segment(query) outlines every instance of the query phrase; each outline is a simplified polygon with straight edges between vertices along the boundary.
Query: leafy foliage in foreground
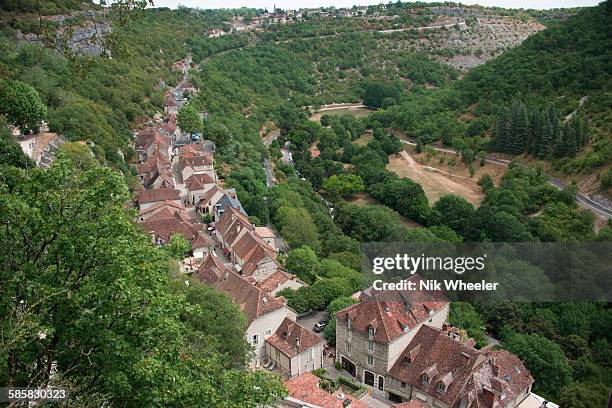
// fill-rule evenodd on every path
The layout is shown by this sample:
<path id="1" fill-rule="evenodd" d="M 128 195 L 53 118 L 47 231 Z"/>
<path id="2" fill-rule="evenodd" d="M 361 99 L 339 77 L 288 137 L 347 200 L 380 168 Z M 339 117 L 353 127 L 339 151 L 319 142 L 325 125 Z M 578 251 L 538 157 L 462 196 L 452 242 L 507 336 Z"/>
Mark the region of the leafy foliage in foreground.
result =
<path id="1" fill-rule="evenodd" d="M 123 207 L 130 194 L 121 176 L 110 168 L 93 167 L 83 172 L 75 169 L 69 161 L 59 158 L 47 172 L 39 169 L 25 170 L 3 165 L 0 183 L 0 217 L 4 220 L 0 240 L 0 278 L 3 282 L 0 305 L 0 384 L 19 386 L 70 385 L 75 391 L 71 397 L 99 395 L 98 404 L 106 400 L 114 405 L 135 406 L 184 406 L 249 407 L 260 404 L 267 404 L 284 395 L 280 380 L 267 374 L 244 369 L 248 348 L 244 339 L 244 319 L 237 307 L 229 299 L 210 289 L 200 287 L 195 283 L 170 291 L 167 254 L 151 245 L 150 238 L 132 222 L 133 214 Z M 211 302 L 218 304 L 213 315 L 207 309 Z"/>

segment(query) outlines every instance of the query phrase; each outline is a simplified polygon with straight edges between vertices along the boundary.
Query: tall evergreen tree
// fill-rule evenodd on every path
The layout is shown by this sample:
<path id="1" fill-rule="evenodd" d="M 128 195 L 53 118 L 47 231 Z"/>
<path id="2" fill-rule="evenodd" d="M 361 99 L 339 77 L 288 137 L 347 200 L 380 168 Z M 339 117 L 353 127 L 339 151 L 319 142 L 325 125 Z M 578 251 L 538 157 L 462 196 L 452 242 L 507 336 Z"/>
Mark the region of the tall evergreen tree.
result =
<path id="1" fill-rule="evenodd" d="M 549 156 L 551 144 L 553 139 L 553 126 L 549 118 L 545 118 L 543 123 L 542 134 L 538 148 L 538 152 L 537 154 L 540 159 L 544 159 Z"/>
<path id="2" fill-rule="evenodd" d="M 509 141 L 508 138 L 509 133 L 508 131 L 509 113 L 507 108 L 503 108 L 498 115 L 497 120 L 495 132 L 495 140 L 494 144 L 497 151 L 506 153 L 508 150 Z"/>
<path id="3" fill-rule="evenodd" d="M 571 136 L 571 131 L 569 125 L 566 123 L 564 123 L 561 129 L 560 136 L 558 137 L 554 147 L 554 157 L 559 158 L 564 157 L 568 155 L 568 151 L 569 147 L 568 142 Z"/>
<path id="4" fill-rule="evenodd" d="M 519 154 L 524 153 L 528 138 L 528 119 L 527 112 L 523 103 L 518 100 L 514 102 L 512 109 L 512 117 L 511 132 L 510 153 L 512 154 Z"/>
<path id="5" fill-rule="evenodd" d="M 527 148 L 527 152 L 534 155 L 538 153 L 540 145 L 543 135 L 543 120 L 541 112 L 537 108 L 531 111 L 529 135 L 529 142 Z"/>
<path id="6" fill-rule="evenodd" d="M 581 150 L 584 144 L 582 129 L 581 123 L 582 121 L 580 117 L 574 117 L 571 122 L 571 127 L 572 133 L 573 139 L 574 137 L 573 143 L 576 147 L 576 152 Z"/>
<path id="7" fill-rule="evenodd" d="M 582 132 L 583 142 L 583 146 L 588 144 L 590 142 L 589 131 L 589 121 L 587 116 L 584 116 L 582 122 Z"/>

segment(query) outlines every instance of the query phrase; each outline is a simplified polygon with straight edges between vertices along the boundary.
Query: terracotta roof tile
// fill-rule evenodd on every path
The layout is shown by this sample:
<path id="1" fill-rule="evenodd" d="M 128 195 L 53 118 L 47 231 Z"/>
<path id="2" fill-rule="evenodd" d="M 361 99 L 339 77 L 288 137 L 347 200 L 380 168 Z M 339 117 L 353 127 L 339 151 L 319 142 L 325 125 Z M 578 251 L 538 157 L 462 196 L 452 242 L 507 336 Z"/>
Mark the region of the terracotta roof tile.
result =
<path id="1" fill-rule="evenodd" d="M 197 236 L 192 242 L 192 247 L 193 249 L 198 248 L 202 248 L 209 247 L 213 245 L 213 240 L 209 236 L 200 233 Z"/>
<path id="2" fill-rule="evenodd" d="M 214 184 L 215 182 L 213 178 L 209 174 L 203 173 L 205 174 L 194 174 L 190 176 L 186 181 L 185 179 L 185 185 L 187 189 L 191 191 L 204 189 L 206 184 Z"/>
<path id="3" fill-rule="evenodd" d="M 281 285 L 291 280 L 295 280 L 303 284 L 296 276 L 281 270 L 277 269 L 276 271 L 259 283 L 259 286 L 267 292 L 271 292 L 277 289 Z M 243 272 L 244 274 L 244 267 Z"/>
<path id="4" fill-rule="evenodd" d="M 414 401 L 410 401 L 402 403 L 392 405 L 392 408 L 428 408 L 430 407 L 426 404 L 422 402 L 417 400 L 412 400 Z"/>
<path id="5" fill-rule="evenodd" d="M 191 225 L 183 220 L 175 213 L 173 217 L 167 218 L 150 219 L 139 224 L 145 231 L 145 232 L 154 234 L 155 238 L 160 238 L 167 242 L 169 241 L 172 235 L 179 234 L 183 236 L 186 239 L 190 241 L 194 240 L 198 234 L 195 228 Z"/>
<path id="6" fill-rule="evenodd" d="M 348 399 L 350 402 L 350 408 L 367 408 L 367 405 L 356 399 L 350 396 L 346 395 L 339 399 L 339 392 L 332 394 L 329 393 L 319 387 L 320 378 L 310 372 L 306 372 L 297 377 L 287 380 L 284 384 L 288 391 L 290 397 L 311 404 L 325 408 L 345 408 L 343 402 Z"/>
<path id="7" fill-rule="evenodd" d="M 362 292 L 359 299 L 362 302 L 337 312 L 337 318 L 344 321 L 350 316 L 352 329 L 366 334 L 369 325 L 376 329 L 374 340 L 381 343 L 389 343 L 407 331 L 430 319 L 431 315 L 444 308 L 449 303 L 442 293 L 414 291 L 374 291 L 370 289 Z M 417 275 L 413 275 L 409 280 L 417 280 L 421 278 Z"/>
<path id="8" fill-rule="evenodd" d="M 477 407 L 503 407 L 532 383 L 533 379 L 517 357 L 506 351 L 479 351 L 468 345 L 450 337 L 443 331 L 423 325 L 405 349 L 389 372 L 390 376 L 442 401 L 452 406 L 458 405 L 463 398 L 471 402 L 476 401 Z M 427 384 L 422 381 L 424 373 L 430 378 Z M 439 390 L 439 383 L 444 384 L 444 390 Z M 489 395 L 490 399 L 485 397 L 487 390 L 491 390 Z M 499 398 L 503 393 L 505 398 Z M 504 378 L 505 373 L 510 376 Z"/>
<path id="9" fill-rule="evenodd" d="M 238 305 L 241 310 L 245 315 L 249 324 L 258 318 L 264 315 L 286 306 L 283 298 L 275 298 L 255 286 L 234 272 L 228 270 L 215 281 L 209 284 L 229 296 L 234 304 Z M 202 276 L 198 273 L 198 277 Z"/>
<path id="10" fill-rule="evenodd" d="M 136 193 L 136 201 L 140 204 L 170 200 L 181 200 L 179 191 L 175 189 L 165 188 L 158 189 L 141 191 Z"/>
<path id="11" fill-rule="evenodd" d="M 208 166 L 213 164 L 213 156 L 207 153 L 203 153 L 200 155 L 192 157 L 188 157 L 184 155 L 180 158 L 179 163 L 179 171 L 181 171 L 187 167 L 202 166 Z"/>
<path id="12" fill-rule="evenodd" d="M 224 265 L 218 257 L 214 255 L 209 254 L 202 263 L 199 267 L 196 275 L 201 281 L 205 283 L 212 284 L 216 283 L 225 273 L 230 273 L 230 269 Z"/>
<path id="13" fill-rule="evenodd" d="M 244 261 L 242 262 L 258 262 L 266 256 L 266 255 L 274 259 L 276 255 L 273 249 L 268 246 L 261 238 L 251 231 L 247 231 L 246 233 L 236 240 L 236 242 L 232 244 L 232 248 L 238 257 Z"/>
<path id="14" fill-rule="evenodd" d="M 181 212 L 185 210 L 185 207 L 179 204 L 177 204 L 171 200 L 163 200 L 165 201 L 158 202 L 154 204 L 149 207 L 144 209 L 139 212 L 139 217 L 151 217 L 155 214 L 163 210 L 167 210 L 170 214 L 174 214 L 177 211 Z"/>
<path id="15" fill-rule="evenodd" d="M 213 198 L 215 194 L 223 191 L 216 185 L 209 190 L 200 197 L 200 204 L 198 205 L 207 205 L 208 201 L 209 201 Z"/>
<path id="16" fill-rule="evenodd" d="M 296 322 L 288 318 L 285 318 L 274 334 L 265 340 L 266 341 L 290 358 L 308 350 L 318 344 L 323 342 L 323 339 L 313 333 Z"/>

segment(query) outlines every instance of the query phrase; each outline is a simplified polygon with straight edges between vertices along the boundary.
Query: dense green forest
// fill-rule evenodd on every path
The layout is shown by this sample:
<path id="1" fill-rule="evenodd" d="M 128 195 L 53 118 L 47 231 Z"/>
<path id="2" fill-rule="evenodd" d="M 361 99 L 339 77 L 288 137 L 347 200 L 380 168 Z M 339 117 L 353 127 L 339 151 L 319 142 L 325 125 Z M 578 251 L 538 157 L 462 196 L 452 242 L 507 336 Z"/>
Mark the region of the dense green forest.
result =
<path id="1" fill-rule="evenodd" d="M 462 79 L 441 92 L 431 91 L 409 93 L 403 102 L 380 114 L 380 120 L 428 143 L 438 140 L 462 150 L 467 146 L 475 150 L 481 149 L 519 154 L 526 150 L 510 149 L 488 142 L 492 136 L 504 137 L 496 129 L 497 118 L 510 108 L 508 100 L 517 99 L 531 111 L 555 111 L 554 126 L 574 110 L 587 119 L 591 143 L 580 152 L 547 156 L 557 169 L 570 173 L 582 172 L 588 173 L 612 161 L 610 117 L 610 99 L 612 47 L 611 40 L 611 3 L 607 1 L 598 6 L 587 9 L 532 36 L 519 46 L 472 70 Z M 551 139 L 552 150 L 564 138 Z M 586 96 L 584 105 L 580 106 L 580 99 Z M 537 157 L 533 151 L 525 151 Z M 460 119 L 470 116 L 470 120 Z"/>

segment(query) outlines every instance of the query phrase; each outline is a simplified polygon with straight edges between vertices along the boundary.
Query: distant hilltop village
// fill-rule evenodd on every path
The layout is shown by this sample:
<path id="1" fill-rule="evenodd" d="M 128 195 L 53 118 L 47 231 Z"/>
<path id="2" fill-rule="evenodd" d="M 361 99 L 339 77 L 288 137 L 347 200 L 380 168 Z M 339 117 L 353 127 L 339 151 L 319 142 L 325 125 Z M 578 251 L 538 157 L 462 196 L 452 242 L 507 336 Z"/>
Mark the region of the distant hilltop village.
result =
<path id="1" fill-rule="evenodd" d="M 274 8 L 274 12 L 263 11 L 260 15 L 249 18 L 241 16 L 234 17 L 224 31 L 224 29 L 213 29 L 209 30 L 209 37 L 214 38 L 219 37 L 225 34 L 247 31 L 263 31 L 265 26 L 273 24 L 287 24 L 301 21 L 310 17 L 362 17 L 368 15 L 372 17 L 381 17 L 384 19 L 391 19 L 398 18 L 398 16 L 382 16 L 380 13 L 388 8 L 384 3 L 376 6 L 364 6 L 348 8 L 337 8 L 333 7 L 327 8 L 311 8 L 295 10 L 285 10 Z"/>
<path id="2" fill-rule="evenodd" d="M 289 24 L 299 22 L 311 18 L 367 18 L 379 20 L 393 21 L 401 17 L 388 11 L 388 5 L 382 3 L 377 5 L 363 6 L 354 6 L 350 8 L 323 7 L 315 8 L 306 8 L 294 10 L 284 10 L 274 7 L 273 13 L 263 9 L 259 14 L 252 17 L 236 16 L 223 28 L 217 28 L 209 30 L 208 37 L 217 38 L 223 35 L 248 31 L 262 32 L 266 26 L 277 24 Z M 488 13 L 484 9 L 461 6 L 435 6 L 426 7 L 428 11 L 434 14 L 444 15 L 452 17 L 461 17 L 481 15 Z M 413 8 L 410 12 L 417 12 L 420 8 Z"/>

